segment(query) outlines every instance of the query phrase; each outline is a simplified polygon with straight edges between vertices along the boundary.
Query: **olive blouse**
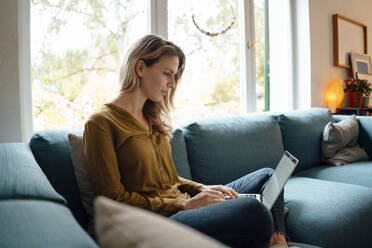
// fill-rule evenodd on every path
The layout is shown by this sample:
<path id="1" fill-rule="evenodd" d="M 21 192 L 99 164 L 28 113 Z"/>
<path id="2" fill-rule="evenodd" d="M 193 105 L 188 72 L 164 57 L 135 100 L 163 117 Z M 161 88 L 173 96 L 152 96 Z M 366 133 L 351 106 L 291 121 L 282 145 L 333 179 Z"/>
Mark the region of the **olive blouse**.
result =
<path id="1" fill-rule="evenodd" d="M 85 125 L 83 140 L 84 152 L 89 175 L 96 193 L 118 201 L 153 211 L 166 216 L 171 215 L 182 209 L 183 201 L 198 193 L 198 188 L 203 185 L 178 176 L 174 164 L 171 153 L 171 147 L 167 138 L 163 135 L 156 134 L 152 127 L 148 130 L 142 125 L 130 114 L 122 108 L 111 103 L 106 103 L 100 111 L 91 116 Z"/>

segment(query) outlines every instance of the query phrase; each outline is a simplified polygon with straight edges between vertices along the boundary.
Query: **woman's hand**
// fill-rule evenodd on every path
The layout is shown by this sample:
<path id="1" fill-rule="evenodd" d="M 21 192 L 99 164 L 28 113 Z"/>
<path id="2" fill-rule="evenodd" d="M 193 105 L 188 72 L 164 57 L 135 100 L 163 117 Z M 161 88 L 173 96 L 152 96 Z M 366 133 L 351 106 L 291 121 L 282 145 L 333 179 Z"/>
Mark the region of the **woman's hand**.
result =
<path id="1" fill-rule="evenodd" d="M 185 210 L 190 209 L 194 209 L 210 205 L 211 204 L 219 202 L 224 201 L 226 200 L 224 196 L 221 192 L 213 190 L 203 190 L 203 191 L 199 193 L 193 197 L 185 201 L 183 205 L 183 209 Z"/>
<path id="2" fill-rule="evenodd" d="M 233 189 L 232 188 L 221 185 L 204 185 L 199 188 L 200 193 L 201 192 L 206 191 L 211 191 L 209 190 L 215 191 L 222 192 L 222 194 L 226 194 L 230 199 L 235 198 L 239 198 L 239 194 Z"/>
<path id="3" fill-rule="evenodd" d="M 184 202 L 183 209 L 193 209 L 198 208 L 212 204 L 218 202 L 224 201 L 226 200 L 224 194 L 228 195 L 231 198 L 237 198 L 239 197 L 238 193 L 231 188 L 221 185 L 214 185 L 206 186 L 208 185 L 204 185 L 197 189 L 201 192 L 189 199 Z"/>

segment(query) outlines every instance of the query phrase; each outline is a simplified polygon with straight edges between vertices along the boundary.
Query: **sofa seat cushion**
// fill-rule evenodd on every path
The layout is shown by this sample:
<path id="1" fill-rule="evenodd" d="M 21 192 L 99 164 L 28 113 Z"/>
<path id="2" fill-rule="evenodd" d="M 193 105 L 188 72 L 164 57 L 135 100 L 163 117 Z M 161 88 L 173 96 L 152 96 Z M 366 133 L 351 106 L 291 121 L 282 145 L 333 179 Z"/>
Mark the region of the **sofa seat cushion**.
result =
<path id="1" fill-rule="evenodd" d="M 372 238 L 370 228 L 372 221 L 372 212 L 370 211 L 372 204 L 372 189 L 362 186 L 335 182 L 303 177 L 293 177 L 287 183 L 285 189 L 285 205 L 290 208 L 287 217 L 287 232 L 291 239 L 297 242 L 312 244 L 327 248 L 368 247 L 372 247 Z"/>
<path id="2" fill-rule="evenodd" d="M 296 157 L 300 161 L 294 173 L 319 165 L 321 161 L 321 142 L 325 126 L 330 122 L 334 122 L 331 114 L 327 108 L 313 108 L 311 109 L 294 111 L 282 114 L 278 118 L 282 134 L 284 147 L 287 150 Z"/>
<path id="3" fill-rule="evenodd" d="M 87 247 L 98 248 L 97 244 L 85 232 L 77 223 L 68 208 L 60 204 L 48 201 L 38 200 L 2 200 L 0 203 L 0 217 L 2 228 L 0 238 L 0 247 L 14 248 L 23 247 L 53 248 L 64 247 Z"/>
<path id="4" fill-rule="evenodd" d="M 372 161 L 360 161 L 352 163 L 339 166 L 331 166 L 325 165 L 309 169 L 296 174 L 296 176 L 315 178 L 320 179 L 339 182 L 352 184 L 359 185 L 367 187 L 372 188 Z"/>
<path id="5" fill-rule="evenodd" d="M 35 160 L 28 143 L 5 143 L 0 145 L 0 199 L 17 199 L 21 198 L 38 199 L 46 199 L 56 201 L 61 203 L 65 203 L 64 198 L 56 192 Z"/>
<path id="6" fill-rule="evenodd" d="M 249 115 L 218 118 L 214 118 L 202 119 L 191 123 L 185 126 L 183 131 L 186 143 L 188 154 L 188 159 L 190 166 L 193 180 L 206 184 L 225 184 L 258 169 L 265 167 L 275 168 L 284 153 L 280 129 L 276 118 L 268 114 L 247 114 Z"/>
<path id="7" fill-rule="evenodd" d="M 67 200 L 67 204 L 78 221 L 86 229 L 88 221 L 88 216 L 83 206 L 82 205 L 78 185 L 74 173 L 68 139 L 68 134 L 73 133 L 77 135 L 82 135 L 83 131 L 57 130 L 44 130 L 38 132 L 33 135 L 30 142 L 30 146 L 37 162 L 56 191 L 62 195 Z"/>

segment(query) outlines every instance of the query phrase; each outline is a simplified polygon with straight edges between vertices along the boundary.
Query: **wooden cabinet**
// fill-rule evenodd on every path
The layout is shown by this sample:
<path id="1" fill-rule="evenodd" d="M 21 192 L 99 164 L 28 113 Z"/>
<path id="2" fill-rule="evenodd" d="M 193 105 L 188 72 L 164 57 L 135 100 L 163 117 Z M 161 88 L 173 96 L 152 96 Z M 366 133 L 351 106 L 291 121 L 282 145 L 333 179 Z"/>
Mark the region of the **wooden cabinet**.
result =
<path id="1" fill-rule="evenodd" d="M 338 108 L 336 112 L 336 114 L 341 115 L 351 115 L 353 114 L 363 116 L 372 116 L 372 107 L 364 108 L 357 108 L 348 107 L 344 108 Z"/>

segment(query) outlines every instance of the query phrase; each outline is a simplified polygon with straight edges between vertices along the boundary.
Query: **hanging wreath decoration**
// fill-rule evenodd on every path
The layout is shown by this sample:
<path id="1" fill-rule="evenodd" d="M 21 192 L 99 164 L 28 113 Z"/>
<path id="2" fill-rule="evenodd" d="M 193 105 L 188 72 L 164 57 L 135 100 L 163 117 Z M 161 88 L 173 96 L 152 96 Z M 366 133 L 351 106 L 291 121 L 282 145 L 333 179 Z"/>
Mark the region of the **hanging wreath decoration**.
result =
<path id="1" fill-rule="evenodd" d="M 224 29 L 218 32 L 212 32 L 206 31 L 199 27 L 195 20 L 195 14 L 192 15 L 192 20 L 197 29 L 202 33 L 208 36 L 215 37 L 219 35 L 221 35 L 225 33 L 232 28 L 236 21 L 236 18 L 232 7 L 231 5 L 231 9 L 233 17 L 233 18 L 229 25 Z"/>

